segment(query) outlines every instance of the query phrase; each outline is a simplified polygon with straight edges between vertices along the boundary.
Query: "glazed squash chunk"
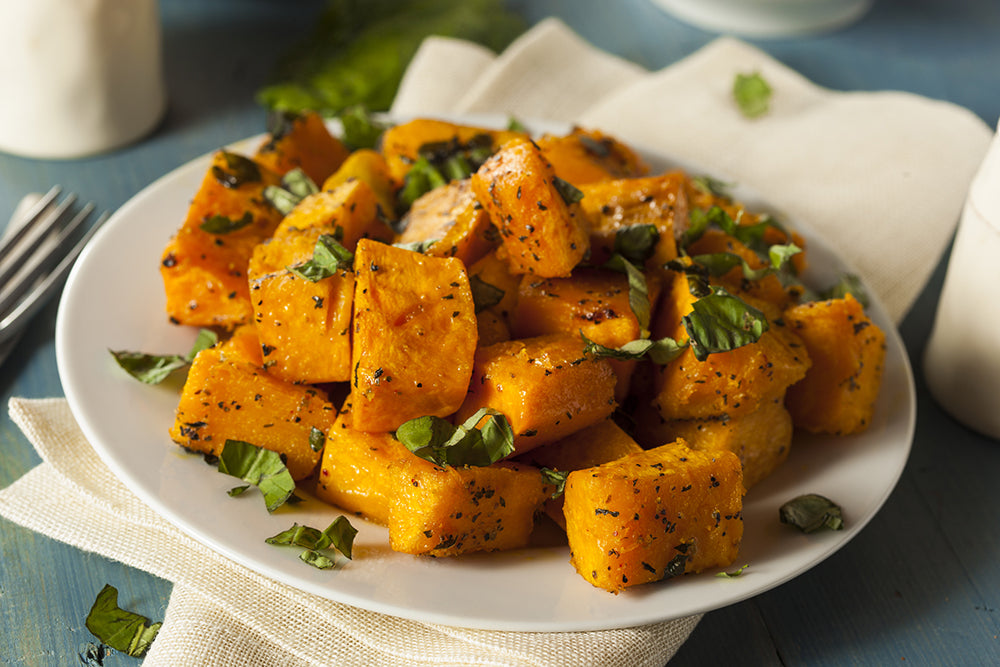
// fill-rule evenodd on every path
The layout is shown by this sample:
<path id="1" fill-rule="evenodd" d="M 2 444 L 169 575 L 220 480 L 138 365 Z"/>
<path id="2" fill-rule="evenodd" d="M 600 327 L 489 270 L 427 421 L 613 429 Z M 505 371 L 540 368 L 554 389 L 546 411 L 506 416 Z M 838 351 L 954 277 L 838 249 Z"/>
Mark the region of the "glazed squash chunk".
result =
<path id="1" fill-rule="evenodd" d="M 280 115 L 279 127 L 273 129 L 268 139 L 258 148 L 255 158 L 259 162 L 278 174 L 284 174 L 299 167 L 314 183 L 320 183 L 333 174 L 349 155 L 349 151 L 343 143 L 329 132 L 321 116 L 313 111 L 298 115 L 288 114 Z"/>
<path id="2" fill-rule="evenodd" d="M 347 182 L 357 180 L 365 183 L 373 192 L 383 215 L 387 218 L 392 220 L 396 219 L 395 204 L 395 188 L 388 170 L 388 166 L 380 152 L 370 149 L 360 149 L 352 152 L 336 171 L 322 183 L 322 190 L 332 190 Z"/>
<path id="3" fill-rule="evenodd" d="M 653 225 L 659 234 L 653 254 L 647 261 L 645 269 L 658 272 L 664 263 L 677 257 L 675 235 L 687 227 L 688 208 L 684 185 L 686 178 L 682 172 L 670 172 L 662 175 L 639 178 L 608 180 L 581 185 L 580 189 L 585 194 L 579 203 L 590 223 L 591 262 L 597 264 L 605 262 L 613 252 L 616 235 L 623 229 L 636 225 Z"/>
<path id="4" fill-rule="evenodd" d="M 737 455 L 742 463 L 744 485 L 748 490 L 772 473 L 789 456 L 794 428 L 791 416 L 783 402 L 782 396 L 764 402 L 752 412 L 738 417 L 676 420 L 665 421 L 654 408 L 639 410 L 635 416 L 639 439 L 645 447 L 653 447 L 679 439 L 685 440 L 691 448 L 706 452 L 729 451 Z"/>
<path id="5" fill-rule="evenodd" d="M 192 364 L 180 398 L 170 436 L 176 443 L 188 449 L 215 455 L 219 455 L 227 439 L 240 440 L 283 454 L 286 458 L 286 466 L 294 479 L 299 480 L 311 474 L 320 458 L 320 452 L 313 449 L 310 442 L 314 435 L 314 429 L 325 434 L 337 416 L 336 409 L 321 392 L 311 387 L 285 382 L 249 364 L 223 359 L 218 348 L 209 348 L 198 353 Z"/>
<path id="6" fill-rule="evenodd" d="M 284 217 L 275 232 L 276 236 L 317 227 L 331 228 L 343 247 L 353 251 L 361 237 L 390 242 L 394 235 L 391 228 L 377 215 L 377 200 L 372 189 L 364 181 L 354 180 L 330 190 L 324 190 L 305 197 Z"/>
<path id="7" fill-rule="evenodd" d="M 351 406 L 348 400 L 343 406 L 333 427 L 328 431 L 315 492 L 317 497 L 346 511 L 354 513 L 381 525 L 388 525 L 392 500 L 398 491 L 398 477 L 390 471 L 392 465 L 413 455 L 389 433 L 368 433 L 355 429 L 352 424 Z"/>
<path id="8" fill-rule="evenodd" d="M 732 563 L 738 553 L 743 533 L 742 508 L 743 486 L 739 459 L 730 452 L 703 452 L 692 450 L 681 440 L 667 445 L 627 456 L 610 463 L 570 473 L 566 481 L 564 510 L 572 563 L 580 574 L 594 586 L 614 592 L 636 585 Z"/>
<path id="9" fill-rule="evenodd" d="M 395 551 L 436 556 L 451 556 L 478 551 L 492 551 L 519 548 L 527 544 L 534 525 L 534 517 L 545 498 L 545 486 L 541 473 L 533 467 L 509 463 L 500 463 L 485 467 L 441 467 L 412 454 L 393 466 L 398 485 L 390 504 L 389 523 L 390 546 Z"/>
<path id="10" fill-rule="evenodd" d="M 472 176 L 472 185 L 477 197 L 501 235 L 501 255 L 514 273 L 529 273 L 544 277 L 567 277 L 585 255 L 589 246 L 588 225 L 577 204 L 568 204 L 557 186 L 553 169 L 541 154 L 536 144 L 527 140 L 515 140 L 508 143 L 484 163 Z"/>
<path id="11" fill-rule="evenodd" d="M 405 228 L 397 240 L 402 244 L 421 242 L 431 243 L 424 254 L 443 257 L 456 257 L 469 266 L 491 251 L 496 244 L 489 217 L 477 200 L 468 179 L 461 179 L 431 190 L 416 200 L 404 218 Z"/>
<path id="12" fill-rule="evenodd" d="M 520 453 L 557 440 L 607 418 L 615 408 L 614 392 L 615 377 L 608 360 L 587 358 L 583 353 L 583 344 L 579 336 L 557 334 L 498 343 L 478 350 L 475 356 L 475 366 L 467 398 L 456 415 L 457 422 L 466 420 L 482 407 L 497 409 L 507 417 L 513 430 L 515 452 Z"/>
<path id="13" fill-rule="evenodd" d="M 248 268 L 255 322 L 263 356 L 264 368 L 286 381 L 312 383 L 349 381 L 351 364 L 350 332 L 354 291 L 354 273 L 350 270 L 342 270 L 331 276 L 312 282 L 288 269 L 312 259 L 317 238 L 322 234 L 333 230 L 315 227 L 302 232 L 291 232 L 272 238 L 255 249 Z"/>
<path id="14" fill-rule="evenodd" d="M 166 294 L 166 310 L 172 322 L 194 326 L 216 326 L 228 329 L 250 321 L 252 314 L 246 271 L 248 262 L 254 247 L 273 233 L 281 218 L 280 213 L 264 200 L 262 192 L 267 186 L 279 184 L 279 177 L 276 173 L 246 157 L 220 150 L 213 157 L 211 165 L 194 197 L 183 224 L 164 249 L 160 268 Z"/>
<path id="15" fill-rule="evenodd" d="M 844 298 L 803 304 L 788 309 L 785 314 L 785 322 L 803 341 L 814 364 L 804 379 L 789 388 L 786 403 L 796 426 L 812 432 L 842 435 L 861 432 L 870 424 L 879 390 L 885 357 L 885 336 L 883 331 L 867 317 L 860 303 L 850 294 Z"/>
<path id="16" fill-rule="evenodd" d="M 807 351 L 795 334 L 776 321 L 772 321 L 769 328 L 757 341 L 729 351 L 713 353 L 703 361 L 698 360 L 690 347 L 668 364 L 655 367 L 654 403 L 665 420 L 735 417 L 750 413 L 764 402 L 782 396 L 788 387 L 804 377 L 811 363 Z M 689 291 L 686 277 L 676 273 L 658 309 L 653 329 L 655 338 L 669 336 L 679 340 L 688 338 L 680 317 L 691 311 L 695 299 Z"/>
<path id="17" fill-rule="evenodd" d="M 537 142 L 542 154 L 552 165 L 557 176 L 577 186 L 604 180 L 634 177 L 648 172 L 648 167 L 635 151 L 613 138 L 598 131 L 576 127 L 567 135 L 544 135 Z"/>
<path id="18" fill-rule="evenodd" d="M 458 259 L 433 257 L 364 239 L 359 242 L 354 262 L 356 277 L 352 359 L 353 426 L 360 430 L 375 432 L 393 431 L 406 420 L 426 415 L 445 417 L 455 412 L 464 401 L 469 383 L 477 341 L 477 325 L 470 286 L 464 265 Z"/>

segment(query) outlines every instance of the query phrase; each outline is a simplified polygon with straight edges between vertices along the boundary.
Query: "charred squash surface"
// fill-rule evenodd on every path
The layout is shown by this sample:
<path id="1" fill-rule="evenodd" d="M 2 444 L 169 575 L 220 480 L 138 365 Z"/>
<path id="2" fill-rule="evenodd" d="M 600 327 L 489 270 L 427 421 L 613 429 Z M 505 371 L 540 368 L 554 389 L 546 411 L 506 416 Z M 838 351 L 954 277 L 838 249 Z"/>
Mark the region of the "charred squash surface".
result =
<path id="1" fill-rule="evenodd" d="M 598 131 L 576 127 L 567 135 L 546 135 L 538 139 L 537 143 L 545 159 L 551 163 L 557 176 L 577 186 L 600 181 L 641 176 L 648 172 L 648 167 L 639 155 L 629 147 L 613 138 Z"/>
<path id="2" fill-rule="evenodd" d="M 476 198 L 468 179 L 462 179 L 432 190 L 415 201 L 404 219 L 405 227 L 398 240 L 401 244 L 424 243 L 429 245 L 424 252 L 429 255 L 443 257 L 456 257 L 469 266 L 491 251 L 496 244 L 495 232 L 492 228 L 489 217 Z"/>
<path id="3" fill-rule="evenodd" d="M 580 575 L 596 587 L 615 592 L 637 585 L 732 563 L 738 552 L 743 532 L 742 509 L 743 484 L 739 459 L 730 452 L 698 452 L 679 441 L 658 448 L 626 456 L 611 463 L 570 473 L 566 482 L 564 511 L 572 562 Z"/>
<path id="4" fill-rule="evenodd" d="M 356 278 L 352 362 L 353 426 L 360 430 L 377 432 L 394 430 L 406 420 L 426 415 L 445 417 L 455 412 L 464 401 L 469 383 L 477 341 L 477 325 L 469 280 L 464 266 L 458 259 L 430 257 L 407 250 L 362 239 L 358 245 L 355 261 Z"/>
<path id="5" fill-rule="evenodd" d="M 294 479 L 299 480 L 309 476 L 319 461 L 320 453 L 310 446 L 314 428 L 325 434 L 337 417 L 337 410 L 320 391 L 312 387 L 284 382 L 249 364 L 223 359 L 218 349 L 210 348 L 200 352 L 194 360 L 184 386 L 170 434 L 176 443 L 188 449 L 218 456 L 227 440 L 239 440 L 283 454 L 288 469 Z"/>
<path id="6" fill-rule="evenodd" d="M 258 149 L 255 155 L 257 161 L 278 174 L 284 174 L 296 168 L 300 169 L 315 183 L 321 183 L 338 169 L 351 152 L 343 143 L 329 132 L 322 117 L 316 113 L 310 112 L 295 116 L 287 116 L 279 131 L 268 138 Z"/>

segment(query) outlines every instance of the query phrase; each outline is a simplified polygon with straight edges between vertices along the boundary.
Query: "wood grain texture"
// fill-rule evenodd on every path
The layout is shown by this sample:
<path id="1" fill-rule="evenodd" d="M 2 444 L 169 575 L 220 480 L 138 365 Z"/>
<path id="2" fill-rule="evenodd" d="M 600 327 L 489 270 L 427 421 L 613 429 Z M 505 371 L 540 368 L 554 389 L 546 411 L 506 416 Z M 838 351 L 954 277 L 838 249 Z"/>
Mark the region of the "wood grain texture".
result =
<path id="1" fill-rule="evenodd" d="M 996 480 L 1000 478 L 1000 445 L 970 433 L 945 416 L 918 385 L 919 416 L 912 458 L 887 506 L 849 546 L 808 573 L 766 594 L 706 615 L 670 666 L 712 665 L 975 665 L 1000 663 L 1000 522 L 996 514 Z M 164 173 L 227 142 L 263 131 L 263 112 L 252 100 L 279 54 L 301 33 L 321 1 L 297 2 L 294 12 L 276 0 L 161 0 L 169 110 L 159 128 L 143 142 L 108 155 L 67 162 L 46 162 L 0 154 L 0 218 L 6 217 L 22 194 L 58 183 L 94 198 L 100 208 L 115 208 Z M 881 0 L 861 23 L 839 32 L 811 38 L 758 41 L 754 44 L 823 86 L 846 90 L 901 89 L 967 106 L 992 126 L 1000 115 L 1000 98 L 996 93 L 996 64 L 1000 62 L 1000 6 L 993 0 Z M 170 583 L 0 521 L 0 664 L 47 667 L 80 664 L 78 655 L 92 639 L 83 622 L 97 592 L 107 582 L 119 587 L 122 605 L 160 621 L 171 590 Z M 671 19 L 646 0 L 511 0 L 508 4 L 532 22 L 555 14 L 596 45 L 654 69 L 697 50 L 715 36 Z M 54 304 L 37 319 L 0 373 L 0 402 L 13 396 L 41 397 L 61 395 L 53 348 Z M 0 414 L 0 487 L 10 484 L 39 460 L 3 410 Z M 943 277 L 942 265 L 901 328 L 916 374 Z M 136 660 L 113 655 L 104 662 L 111 667 L 137 664 Z"/>

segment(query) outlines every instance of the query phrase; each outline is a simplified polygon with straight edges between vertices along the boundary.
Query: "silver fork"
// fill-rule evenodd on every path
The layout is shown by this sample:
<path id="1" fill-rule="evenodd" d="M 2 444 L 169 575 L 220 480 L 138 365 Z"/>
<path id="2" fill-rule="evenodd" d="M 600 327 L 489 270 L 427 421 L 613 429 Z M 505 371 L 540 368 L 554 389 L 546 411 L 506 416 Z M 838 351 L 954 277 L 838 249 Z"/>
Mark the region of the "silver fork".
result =
<path id="1" fill-rule="evenodd" d="M 92 202 L 80 207 L 75 206 L 77 198 L 72 192 L 59 201 L 62 189 L 55 185 L 24 216 L 23 220 L 11 220 L 11 228 L 0 243 L 0 365 L 7 358 L 30 319 L 40 310 L 59 289 L 80 252 L 108 216 L 105 212 L 86 230 L 85 223 L 92 215 L 95 208 Z"/>

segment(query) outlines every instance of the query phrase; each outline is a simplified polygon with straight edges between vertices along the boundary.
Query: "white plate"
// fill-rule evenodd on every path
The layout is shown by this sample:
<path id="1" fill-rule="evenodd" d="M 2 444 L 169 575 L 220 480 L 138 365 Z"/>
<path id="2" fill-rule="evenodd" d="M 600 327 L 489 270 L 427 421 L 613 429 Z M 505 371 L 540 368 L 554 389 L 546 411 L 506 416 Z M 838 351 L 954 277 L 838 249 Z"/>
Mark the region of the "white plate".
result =
<path id="1" fill-rule="evenodd" d="M 593 587 L 574 572 L 566 546 L 546 546 L 511 552 L 442 559 L 409 556 L 389 550 L 386 529 L 351 518 L 358 531 L 353 560 L 337 570 L 319 571 L 297 560 L 297 550 L 267 545 L 263 540 L 297 522 L 323 528 L 336 516 L 336 510 L 315 500 L 268 515 L 256 493 L 233 499 L 225 494 L 234 482 L 172 444 L 167 434 L 178 398 L 177 386 L 146 387 L 129 378 L 114 362 L 108 349 L 186 353 L 196 331 L 168 324 L 158 266 L 164 245 L 180 223 L 210 161 L 206 155 L 166 175 L 138 194 L 109 220 L 74 267 L 59 308 L 56 337 L 58 365 L 65 393 L 80 426 L 102 459 L 127 486 L 165 518 L 196 539 L 254 571 L 303 590 L 347 604 L 415 620 L 475 628 L 512 631 L 580 631 L 628 627 L 716 609 L 764 592 L 810 569 L 842 547 L 862 529 L 889 496 L 907 460 L 916 419 L 912 373 L 898 334 L 879 304 L 872 305 L 872 317 L 886 331 L 888 348 L 883 385 L 872 426 L 863 435 L 846 438 L 797 437 L 787 463 L 745 497 L 745 539 L 736 565 L 751 565 L 739 578 L 725 579 L 707 573 L 641 586 L 615 596 Z M 778 507 L 787 500 L 808 491 L 824 494 L 843 505 L 846 529 L 807 535 L 778 523 Z M 817 238 L 811 236 L 812 279 L 822 286 L 844 267 Z M 250 139 L 232 148 L 249 152 L 258 142 Z M 735 191 L 744 200 L 755 204 L 751 195 Z"/>

